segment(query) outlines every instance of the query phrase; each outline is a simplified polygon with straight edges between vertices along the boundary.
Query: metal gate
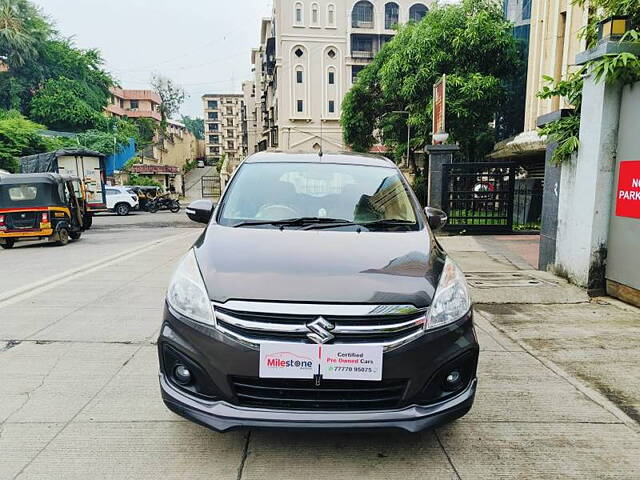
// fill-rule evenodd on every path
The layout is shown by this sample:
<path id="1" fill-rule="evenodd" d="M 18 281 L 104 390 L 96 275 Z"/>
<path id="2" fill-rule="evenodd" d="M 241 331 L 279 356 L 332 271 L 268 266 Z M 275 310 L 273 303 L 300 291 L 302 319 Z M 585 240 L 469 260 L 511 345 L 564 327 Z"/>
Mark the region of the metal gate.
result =
<path id="1" fill-rule="evenodd" d="M 450 231 L 468 231 L 472 233 L 511 233 L 513 228 L 514 202 L 515 164 L 511 162 L 480 162 L 478 163 L 456 163 L 443 165 L 443 192 L 442 205 L 449 217 L 446 229 Z"/>
<path id="2" fill-rule="evenodd" d="M 201 183 L 202 197 L 219 197 L 221 194 L 221 185 L 219 176 L 203 176 L 201 179 Z"/>

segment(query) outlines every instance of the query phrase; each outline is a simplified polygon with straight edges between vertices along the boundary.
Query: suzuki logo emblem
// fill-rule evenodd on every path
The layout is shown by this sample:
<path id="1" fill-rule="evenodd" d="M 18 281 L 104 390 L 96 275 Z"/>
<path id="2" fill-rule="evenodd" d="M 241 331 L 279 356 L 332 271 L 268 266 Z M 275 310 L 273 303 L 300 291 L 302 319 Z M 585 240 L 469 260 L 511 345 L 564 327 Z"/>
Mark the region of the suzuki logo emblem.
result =
<path id="1" fill-rule="evenodd" d="M 326 343 L 335 338 L 335 337 L 330 331 L 336 327 L 333 324 L 322 317 L 318 317 L 317 319 L 307 324 L 306 327 L 312 332 L 307 334 L 307 337 L 318 344 L 322 344 Z"/>

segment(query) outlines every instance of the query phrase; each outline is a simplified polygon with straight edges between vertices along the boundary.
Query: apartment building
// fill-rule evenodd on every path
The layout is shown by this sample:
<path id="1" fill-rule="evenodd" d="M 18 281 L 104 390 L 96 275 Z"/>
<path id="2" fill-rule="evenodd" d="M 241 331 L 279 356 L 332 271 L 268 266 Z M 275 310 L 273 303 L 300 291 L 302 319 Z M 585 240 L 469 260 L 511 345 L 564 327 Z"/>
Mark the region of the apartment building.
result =
<path id="1" fill-rule="evenodd" d="M 151 90 L 134 90 L 111 87 L 110 90 L 111 95 L 110 102 L 105 109 L 106 115 L 124 118 L 150 118 L 161 122 L 160 106 L 162 102 L 160 96 L 155 92 Z"/>
<path id="2" fill-rule="evenodd" d="M 271 149 L 336 151 L 345 149 L 339 120 L 343 98 L 354 82 L 357 75 L 373 58 L 379 50 L 395 33 L 395 26 L 410 21 L 419 21 L 426 15 L 433 1 L 399 0 L 392 1 L 378 0 L 369 1 L 335 0 L 274 0 L 272 18 L 262 20 L 260 46 L 252 51 L 254 75 L 257 139 L 257 150 Z"/>
<path id="3" fill-rule="evenodd" d="M 244 81 L 242 85 L 243 95 L 242 122 L 243 134 L 243 145 L 245 155 L 250 155 L 258 151 L 258 122 L 256 104 L 256 89 L 254 80 Z"/>
<path id="4" fill-rule="evenodd" d="M 246 153 L 243 147 L 243 121 L 242 112 L 244 103 L 242 94 L 207 94 L 202 97 L 204 105 L 205 139 L 205 152 L 206 158 L 216 163 L 225 156 L 230 162 L 236 163 L 242 160 Z"/>

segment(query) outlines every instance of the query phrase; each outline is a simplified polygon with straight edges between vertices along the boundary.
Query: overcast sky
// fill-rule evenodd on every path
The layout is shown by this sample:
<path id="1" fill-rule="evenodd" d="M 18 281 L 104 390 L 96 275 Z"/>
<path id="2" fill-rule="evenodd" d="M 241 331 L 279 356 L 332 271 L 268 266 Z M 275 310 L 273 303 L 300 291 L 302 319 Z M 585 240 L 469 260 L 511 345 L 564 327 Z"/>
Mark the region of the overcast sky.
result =
<path id="1" fill-rule="evenodd" d="M 124 88 L 141 89 L 148 88 L 152 72 L 158 72 L 175 80 L 183 86 L 189 96 L 184 105 L 182 114 L 203 117 L 201 97 L 204 93 L 240 93 L 242 81 L 250 78 L 250 49 L 257 46 L 261 17 L 270 16 L 272 0 L 266 0 L 136 0 L 32 0 L 54 21 L 62 35 L 72 37 L 79 48 L 98 48 L 106 61 L 106 67 L 120 82 Z"/>

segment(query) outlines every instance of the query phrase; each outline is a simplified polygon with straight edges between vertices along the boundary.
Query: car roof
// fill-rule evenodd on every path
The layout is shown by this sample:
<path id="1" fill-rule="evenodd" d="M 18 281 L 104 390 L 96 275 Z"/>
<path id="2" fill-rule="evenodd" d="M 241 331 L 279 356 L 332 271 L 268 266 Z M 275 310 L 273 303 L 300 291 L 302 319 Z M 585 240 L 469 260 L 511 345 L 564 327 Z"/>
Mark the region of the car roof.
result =
<path id="1" fill-rule="evenodd" d="M 57 184 L 64 181 L 75 180 L 79 180 L 79 178 L 71 175 L 63 175 L 55 173 L 33 173 L 29 174 L 14 174 L 0 177 L 0 185 L 11 185 L 35 183 L 42 183 Z"/>
<path id="2" fill-rule="evenodd" d="M 317 152 L 298 152 L 271 151 L 267 152 L 258 152 L 248 157 L 244 163 L 286 163 L 290 162 L 294 163 L 328 163 L 385 167 L 390 168 L 395 168 L 395 163 L 383 156 L 352 152 L 324 153 L 321 155 Z"/>

